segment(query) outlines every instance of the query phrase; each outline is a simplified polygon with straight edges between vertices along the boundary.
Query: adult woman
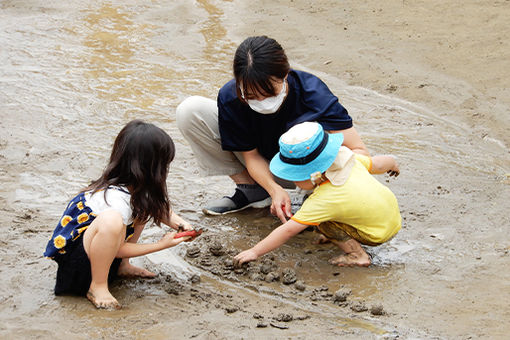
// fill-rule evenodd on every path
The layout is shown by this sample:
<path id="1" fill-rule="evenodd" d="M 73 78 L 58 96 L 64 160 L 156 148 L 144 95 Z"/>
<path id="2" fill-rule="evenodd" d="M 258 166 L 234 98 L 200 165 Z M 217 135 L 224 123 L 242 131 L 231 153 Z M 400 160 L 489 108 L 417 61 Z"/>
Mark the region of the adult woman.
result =
<path id="1" fill-rule="evenodd" d="M 242 42 L 236 51 L 233 64 L 234 78 L 221 88 L 216 102 L 205 98 L 196 96 L 188 98 L 177 107 L 177 119 L 178 127 L 190 144 L 203 170 L 209 175 L 229 175 L 237 186 L 234 195 L 211 202 L 203 209 L 204 213 L 216 215 L 237 211 L 249 207 L 264 207 L 271 204 L 271 212 L 285 222 L 291 215 L 291 203 L 289 195 L 284 189 L 289 183 L 274 177 L 269 170 L 269 161 L 278 151 L 278 138 L 293 125 L 307 121 L 317 121 L 330 133 L 342 132 L 344 136 L 344 144 L 355 152 L 368 155 L 367 149 L 353 126 L 351 117 L 324 83 L 317 77 L 308 73 L 291 69 L 284 51 L 278 42 L 266 36 L 249 37 Z"/>

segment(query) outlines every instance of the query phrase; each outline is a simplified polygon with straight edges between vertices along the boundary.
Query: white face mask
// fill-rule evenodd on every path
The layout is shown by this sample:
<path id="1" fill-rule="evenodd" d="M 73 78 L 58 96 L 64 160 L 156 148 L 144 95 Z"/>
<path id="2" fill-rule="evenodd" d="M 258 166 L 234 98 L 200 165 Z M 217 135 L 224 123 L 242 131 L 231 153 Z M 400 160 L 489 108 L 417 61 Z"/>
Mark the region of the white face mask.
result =
<path id="1" fill-rule="evenodd" d="M 281 92 L 275 96 L 266 98 L 262 100 L 246 100 L 251 109 L 259 113 L 264 114 L 273 114 L 279 109 L 283 102 L 286 96 L 286 81 L 284 81 Z"/>

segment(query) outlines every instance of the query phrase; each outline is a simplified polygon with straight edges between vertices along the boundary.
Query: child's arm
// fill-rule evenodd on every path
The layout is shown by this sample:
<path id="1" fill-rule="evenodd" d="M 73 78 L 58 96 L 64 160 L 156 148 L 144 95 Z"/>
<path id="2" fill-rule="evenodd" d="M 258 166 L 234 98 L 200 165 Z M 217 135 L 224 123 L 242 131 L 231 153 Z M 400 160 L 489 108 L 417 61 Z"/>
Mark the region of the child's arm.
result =
<path id="1" fill-rule="evenodd" d="M 372 162 L 372 166 L 370 170 L 370 174 L 382 174 L 387 172 L 391 176 L 397 177 L 400 172 L 399 167 L 394 157 L 389 155 L 378 155 L 371 158 Z"/>
<path id="2" fill-rule="evenodd" d="M 165 249 L 176 245 L 182 242 L 190 239 L 190 237 L 185 237 L 174 239 L 176 232 L 172 232 L 170 233 L 166 233 L 162 238 L 162 239 L 155 243 L 140 244 L 129 242 L 131 239 L 127 242 L 124 242 L 119 249 L 116 255 L 117 258 L 128 258 L 140 256 L 144 255 Z"/>
<path id="3" fill-rule="evenodd" d="M 239 265 L 243 263 L 255 260 L 259 257 L 281 246 L 282 245 L 293 236 L 304 230 L 308 226 L 297 222 L 291 219 L 290 218 L 287 222 L 274 230 L 265 238 L 252 248 L 244 251 L 234 257 L 234 262 Z"/>

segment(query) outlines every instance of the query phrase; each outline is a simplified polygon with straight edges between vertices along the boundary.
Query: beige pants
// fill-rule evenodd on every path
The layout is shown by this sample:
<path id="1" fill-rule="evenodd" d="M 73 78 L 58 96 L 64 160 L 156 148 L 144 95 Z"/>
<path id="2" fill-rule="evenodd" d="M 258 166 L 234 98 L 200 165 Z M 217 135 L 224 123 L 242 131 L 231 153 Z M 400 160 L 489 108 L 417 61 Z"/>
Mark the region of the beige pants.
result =
<path id="1" fill-rule="evenodd" d="M 194 153 L 200 167 L 204 175 L 208 176 L 221 175 L 233 175 L 241 172 L 246 168 L 243 166 L 244 161 L 240 153 L 236 153 L 222 150 L 218 122 L 218 110 L 216 101 L 200 96 L 193 96 L 184 100 L 176 109 L 176 114 L 177 126 L 190 145 Z"/>
<path id="2" fill-rule="evenodd" d="M 240 173 L 245 170 L 245 163 L 241 153 L 222 150 L 218 121 L 218 110 L 216 101 L 200 96 L 193 96 L 186 99 L 176 108 L 176 114 L 177 126 L 191 147 L 199 164 L 201 172 L 206 176 L 223 175 L 229 176 Z M 285 188 L 295 188 L 294 183 L 277 178 L 274 180 Z"/>

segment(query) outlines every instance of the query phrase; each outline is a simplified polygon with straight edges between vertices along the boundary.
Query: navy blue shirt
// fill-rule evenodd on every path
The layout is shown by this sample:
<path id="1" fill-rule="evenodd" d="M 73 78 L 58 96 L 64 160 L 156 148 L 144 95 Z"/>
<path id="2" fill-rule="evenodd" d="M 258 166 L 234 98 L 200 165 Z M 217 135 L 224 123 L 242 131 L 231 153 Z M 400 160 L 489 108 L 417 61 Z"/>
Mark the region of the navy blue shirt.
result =
<path id="1" fill-rule="evenodd" d="M 255 149 L 265 158 L 269 160 L 279 151 L 278 141 L 281 135 L 293 126 L 306 121 L 315 121 L 321 124 L 325 130 L 343 130 L 353 127 L 352 120 L 347 111 L 338 101 L 338 99 L 318 77 L 302 71 L 291 70 L 287 78 L 289 89 L 288 95 L 279 110 L 273 114 L 261 114 L 251 109 L 248 105 L 243 103 L 237 98 L 235 78 L 228 82 L 220 89 L 217 100 L 219 116 L 219 127 L 221 139 L 222 149 L 229 151 L 249 151 Z"/>

